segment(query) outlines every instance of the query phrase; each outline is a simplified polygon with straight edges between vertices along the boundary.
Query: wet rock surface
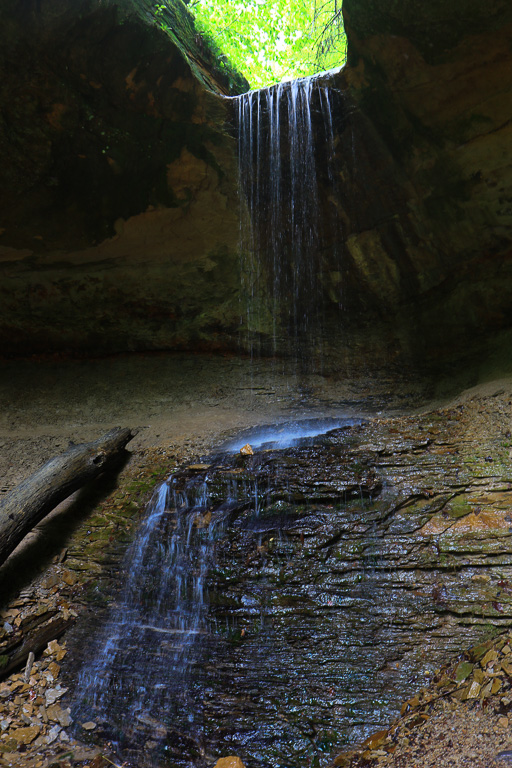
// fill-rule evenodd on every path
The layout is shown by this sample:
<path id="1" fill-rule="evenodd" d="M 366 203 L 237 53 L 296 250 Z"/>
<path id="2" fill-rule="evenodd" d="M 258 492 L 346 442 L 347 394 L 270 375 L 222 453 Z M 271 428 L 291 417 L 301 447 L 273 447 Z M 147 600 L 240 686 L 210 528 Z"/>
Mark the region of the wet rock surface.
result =
<path id="1" fill-rule="evenodd" d="M 247 763 L 282 765 L 327 764 L 344 744 L 353 743 L 390 721 L 402 700 L 409 697 L 447 657 L 480 640 L 492 628 L 512 625 L 512 580 L 509 505 L 511 491 L 508 401 L 501 399 L 486 414 L 484 401 L 400 419 L 373 419 L 328 433 L 311 446 L 203 458 L 175 473 L 170 484 L 174 494 L 162 518 L 162 542 L 171 540 L 175 514 L 191 516 L 191 547 L 210 542 L 212 560 L 206 580 L 209 607 L 182 692 L 187 704 L 184 715 L 170 718 L 165 692 L 156 707 L 125 729 L 122 702 L 110 697 L 107 720 L 100 704 L 90 716 L 94 722 L 103 720 L 103 737 L 116 742 L 123 758 L 132 765 L 210 763 L 226 748 Z M 496 695 L 495 679 L 484 675 L 459 689 L 462 700 Z M 119 669 L 136 662 L 134 673 L 141 680 L 141 656 L 123 648 Z M 166 654 L 166 641 L 152 638 L 152 653 Z M 478 419 L 487 424 L 487 435 L 479 430 Z M 149 562 L 145 565 L 154 580 L 154 572 Z"/>
<path id="2" fill-rule="evenodd" d="M 183 488 L 193 479 L 215 478 L 210 507 L 194 510 L 196 539 L 205 540 L 217 516 L 229 511 L 230 523 L 215 543 L 216 562 L 210 572 L 207 646 L 192 691 L 204 734 L 198 761 L 212 766 L 221 755 L 239 755 L 245 764 L 289 761 L 330 763 L 351 732 L 354 740 L 387 729 L 404 701 L 418 697 L 425 718 L 407 720 L 384 747 L 372 741 L 363 751 L 373 753 L 353 760 L 382 761 L 404 768 L 442 765 L 437 748 L 444 741 L 443 758 L 447 765 L 485 768 L 492 756 L 511 747 L 504 722 L 508 684 L 505 667 L 484 667 L 460 652 L 509 624 L 509 525 L 508 514 L 512 388 L 505 382 L 468 393 L 450 407 L 408 417 L 370 417 L 319 440 L 319 445 L 277 452 L 254 449 L 253 455 L 200 458 L 216 427 L 218 440 L 237 414 L 212 405 L 227 402 L 212 395 L 194 420 L 173 401 L 174 424 L 171 430 L 165 391 L 153 392 L 143 413 L 150 426 L 136 448 L 130 465 L 98 494 L 80 502 L 81 516 L 62 532 L 62 517 L 46 530 L 54 542 L 38 565 L 39 575 L 24 570 L 34 554 L 2 571 L 2 605 L 11 628 L 48 610 L 76 612 L 75 629 L 57 640 L 68 651 L 64 659 L 37 654 L 35 664 L 58 663 L 59 675 L 38 696 L 58 686 L 69 690 L 54 703 L 66 711 L 78 694 L 75 672 L 85 649 L 81 638 L 106 615 L 120 579 L 126 578 L 121 563 L 154 485 L 181 464 L 175 475 Z M 67 726 L 20 717 L 32 685 L 17 700 L 13 685 L 22 681 L 24 666 L 3 680 L 8 694 L 0 702 L 0 721 L 8 726 L 0 734 L 0 763 L 6 766 L 108 766 L 102 755 L 120 765 L 124 758 L 138 767 L 166 743 L 175 749 L 179 736 L 157 718 L 148 721 L 123 757 L 115 753 L 94 713 Z M 67 414 L 60 414 L 60 380 L 74 391 L 58 365 L 60 372 L 55 384 L 56 404 L 47 399 L 43 413 L 33 401 L 23 417 L 21 406 L 24 390 L 17 381 L 11 402 L 14 426 L 5 418 L 1 425 L 4 482 L 17 482 L 20 471 L 32 471 L 38 456 L 48 459 L 59 441 L 86 439 L 116 423 L 120 413 L 119 393 L 81 417 L 69 396 Z M 433 698 L 426 702 L 418 692 L 449 658 L 448 678 L 464 662 L 485 675 L 477 699 L 439 696 L 442 674 L 426 689 Z M 244 399 L 245 423 L 261 423 L 280 398 L 283 411 L 298 405 L 295 399 L 288 400 L 279 383 L 252 379 L 253 400 Z M 290 503 L 285 481 L 275 483 L 276 495 L 267 499 L 268 478 L 289 477 L 294 462 L 299 471 L 294 491 L 303 495 Z M 358 386 L 343 394 L 339 385 L 321 402 L 371 400 L 373 393 Z M 240 501 L 238 509 L 218 510 L 219 500 L 236 477 Z M 312 478 L 321 481 L 322 497 L 309 504 L 303 500 Z M 13 744 L 15 730 L 41 727 L 32 742 Z M 56 725 L 71 738 L 35 746 Z M 503 681 L 499 692 L 481 697 L 493 673 Z M 264 487 L 258 516 L 252 491 L 256 475 Z M 324 458 L 340 485 L 326 484 L 320 469 Z M 454 692 L 476 682 L 473 670 L 467 678 L 445 689 Z M 179 761 L 199 746 L 184 739 Z M 349 490 L 359 483 L 366 491 L 362 499 Z M 205 363 L 205 375 L 213 387 L 212 366 Z M 200 425 L 208 424 L 208 440 L 203 439 Z M 168 504 L 168 531 L 172 533 L 172 512 Z M 142 411 L 136 395 L 132 415 Z M 496 651 L 501 666 L 505 644 Z M 241 389 L 232 394 L 240 408 Z M 404 717 L 416 715 L 415 702 Z M 241 446 L 252 438 L 244 431 Z M 17 734 L 29 740 L 32 731 Z M 72 365 L 72 380 L 80 366 Z M 89 388 L 80 380 L 83 395 Z"/>

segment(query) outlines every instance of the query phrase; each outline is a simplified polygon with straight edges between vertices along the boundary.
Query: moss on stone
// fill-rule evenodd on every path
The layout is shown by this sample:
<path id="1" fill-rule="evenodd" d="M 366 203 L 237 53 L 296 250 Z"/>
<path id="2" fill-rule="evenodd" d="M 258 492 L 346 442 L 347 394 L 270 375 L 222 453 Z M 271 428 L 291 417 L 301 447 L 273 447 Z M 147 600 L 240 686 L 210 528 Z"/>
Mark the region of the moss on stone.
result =
<path id="1" fill-rule="evenodd" d="M 462 495 L 451 500 L 445 509 L 450 518 L 457 519 L 464 517 L 473 511 L 473 507 L 464 495 Z"/>

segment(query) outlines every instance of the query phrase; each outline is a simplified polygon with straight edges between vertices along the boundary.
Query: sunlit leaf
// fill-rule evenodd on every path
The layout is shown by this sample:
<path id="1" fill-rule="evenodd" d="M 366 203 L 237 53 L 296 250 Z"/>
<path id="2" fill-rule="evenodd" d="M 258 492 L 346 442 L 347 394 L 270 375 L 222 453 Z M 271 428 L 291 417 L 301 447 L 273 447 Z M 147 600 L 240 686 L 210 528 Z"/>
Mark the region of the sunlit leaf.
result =
<path id="1" fill-rule="evenodd" d="M 198 28 L 204 36 L 211 39 L 220 50 L 224 52 L 235 67 L 249 80 L 251 87 L 262 87 L 282 79 L 309 75 L 322 70 L 342 65 L 345 57 L 346 42 L 339 0 L 328 0 L 324 3 L 307 0 L 248 0 L 234 4 L 226 0 L 192 0 L 189 7 L 195 15 Z M 252 56 L 247 55 L 248 50 L 252 52 Z"/>

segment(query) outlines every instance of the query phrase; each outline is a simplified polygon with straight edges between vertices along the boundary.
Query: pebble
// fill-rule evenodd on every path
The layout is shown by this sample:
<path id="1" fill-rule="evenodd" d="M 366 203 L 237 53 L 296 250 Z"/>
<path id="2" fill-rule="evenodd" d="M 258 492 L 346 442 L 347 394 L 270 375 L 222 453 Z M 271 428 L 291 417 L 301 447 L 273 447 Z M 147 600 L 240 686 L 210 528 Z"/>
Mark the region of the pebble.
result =
<path id="1" fill-rule="evenodd" d="M 58 725 L 54 725 L 49 731 L 47 736 L 46 737 L 46 743 L 48 744 L 52 744 L 58 737 L 61 730 L 61 727 Z"/>
<path id="2" fill-rule="evenodd" d="M 55 704 L 47 708 L 46 713 L 48 719 L 54 722 L 58 722 L 62 727 L 68 727 L 72 723 L 72 719 L 70 713 L 70 708 L 64 709 L 57 704 Z"/>
<path id="3" fill-rule="evenodd" d="M 45 655 L 51 656 L 55 656 L 56 662 L 60 662 L 66 655 L 67 651 L 64 647 L 59 644 L 57 640 L 52 640 L 54 641 L 49 642 L 45 651 Z M 73 611 L 74 616 L 75 615 Z"/>
<path id="4" fill-rule="evenodd" d="M 54 688 L 50 689 L 45 692 L 45 701 L 47 707 L 53 704 L 62 696 L 67 692 L 68 688 L 62 688 L 59 684 Z"/>
<path id="5" fill-rule="evenodd" d="M 11 731 L 10 736 L 14 739 L 20 744 L 30 744 L 39 734 L 41 729 L 40 726 L 34 726 L 36 725 L 24 728 L 18 728 Z"/>

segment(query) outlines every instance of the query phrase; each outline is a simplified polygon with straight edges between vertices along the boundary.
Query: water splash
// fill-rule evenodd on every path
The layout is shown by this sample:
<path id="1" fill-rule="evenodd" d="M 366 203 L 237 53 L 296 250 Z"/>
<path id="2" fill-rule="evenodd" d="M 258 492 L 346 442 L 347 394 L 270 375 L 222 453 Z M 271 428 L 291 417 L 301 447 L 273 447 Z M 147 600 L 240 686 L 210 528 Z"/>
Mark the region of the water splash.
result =
<path id="1" fill-rule="evenodd" d="M 227 441 L 221 446 L 223 450 L 237 452 L 248 442 L 254 450 L 269 449 L 284 449 L 290 447 L 303 445 L 309 440 L 314 440 L 334 430 L 362 423 L 361 418 L 344 417 L 327 417 L 296 420 L 249 428 L 234 438 Z"/>

